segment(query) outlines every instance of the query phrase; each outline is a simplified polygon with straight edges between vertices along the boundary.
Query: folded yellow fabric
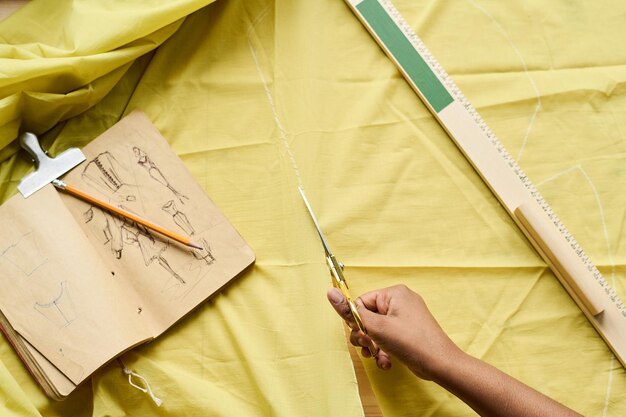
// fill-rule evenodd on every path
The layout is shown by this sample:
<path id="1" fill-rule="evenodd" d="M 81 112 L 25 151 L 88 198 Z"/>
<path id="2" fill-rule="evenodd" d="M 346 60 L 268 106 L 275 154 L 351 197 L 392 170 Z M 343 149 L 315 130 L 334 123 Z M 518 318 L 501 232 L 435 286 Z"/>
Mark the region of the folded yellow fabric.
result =
<path id="1" fill-rule="evenodd" d="M 120 79 L 133 61 L 161 44 L 177 30 L 186 15 L 213 1 L 211 0 L 191 0 L 136 2 L 116 1 L 88 1 L 77 3 L 66 0 L 58 2 L 33 1 L 0 24 L 0 131 L 0 151 L 16 138 L 19 128 L 42 134 L 59 122 L 81 113 L 100 101 Z M 5 159 L 11 152 L 0 153 L 0 160 Z"/>
<path id="2" fill-rule="evenodd" d="M 126 384 L 117 365 L 112 363 L 64 403 L 52 403 L 41 394 L 4 340 L 0 341 L 0 407 L 19 415 L 257 415 L 304 416 L 361 415 L 361 411 L 341 326 L 323 297 L 330 283 L 319 243 L 295 186 L 303 184 L 334 252 L 347 264 L 346 274 L 354 294 L 402 282 L 422 294 L 445 330 L 463 348 L 586 415 L 623 415 L 626 411 L 626 373 L 486 187 L 342 1 L 230 0 L 216 2 L 188 17 L 177 30 L 117 54 L 118 47 L 166 29 L 200 3 L 153 2 L 179 6 L 180 14 L 136 7 L 133 18 L 111 30 L 50 40 L 66 48 L 119 42 L 117 47 L 100 50 L 108 76 L 93 61 L 76 62 L 66 85 L 91 84 L 97 98 L 77 97 L 68 113 L 66 101 L 35 101 L 12 112 L 0 107 L 5 144 L 14 138 L 19 119 L 41 111 L 49 128 L 58 120 L 99 104 L 48 133 L 54 151 L 85 143 L 132 109 L 145 110 L 208 193 L 258 254 L 255 268 L 155 342 L 126 354 L 124 364 L 145 376 L 165 405 L 156 409 L 147 396 Z M 469 0 L 453 2 L 398 0 L 395 4 L 517 160 L 612 285 L 624 295 L 626 248 L 622 240 L 626 182 L 624 135 L 626 128 L 626 44 L 615 41 L 624 37 L 625 3 L 615 0 L 604 5 L 547 3 L 536 0 L 520 3 Z M 423 415 L 450 416 L 475 415 L 468 407 L 432 383 L 419 381 L 397 362 L 391 372 L 383 372 L 364 362 L 385 416 Z M 14 155 L 0 167 L 3 198 L 10 194 L 29 164 Z M 45 18 L 50 12 L 36 1 L 9 21 L 14 29 Z M 105 12 L 97 1 L 71 7 L 67 2 L 64 14 Z M 50 60 L 36 57 L 22 85 L 39 85 L 34 74 Z M 154 55 L 129 63 L 161 42 Z"/>

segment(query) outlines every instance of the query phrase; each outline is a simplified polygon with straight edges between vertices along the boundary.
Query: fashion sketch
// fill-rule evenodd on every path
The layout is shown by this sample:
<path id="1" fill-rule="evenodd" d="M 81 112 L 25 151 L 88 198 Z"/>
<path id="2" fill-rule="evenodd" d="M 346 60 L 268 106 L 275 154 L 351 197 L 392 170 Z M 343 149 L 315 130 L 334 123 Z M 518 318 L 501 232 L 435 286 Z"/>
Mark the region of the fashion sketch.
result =
<path id="1" fill-rule="evenodd" d="M 203 249 L 194 249 L 192 252 L 194 257 L 199 260 L 203 260 L 207 266 L 213 264 L 216 260 L 206 239 L 201 238 L 199 242 Z"/>
<path id="2" fill-rule="evenodd" d="M 48 258 L 43 253 L 40 249 L 35 235 L 32 231 L 22 235 L 17 242 L 0 251 L 0 258 L 1 258 L 9 262 L 22 271 L 23 274 L 30 277 L 35 271 L 48 262 Z"/>
<path id="3" fill-rule="evenodd" d="M 86 223 L 92 222 L 96 213 L 102 217 L 101 224 L 98 228 L 97 236 L 104 244 L 108 244 L 112 253 L 116 259 L 121 259 L 123 247 L 122 231 L 125 221 L 124 219 L 112 215 L 107 211 L 96 209 L 92 206 L 82 215 Z"/>
<path id="4" fill-rule="evenodd" d="M 86 164 L 81 176 L 88 184 L 102 193 L 109 196 L 118 203 L 136 201 L 138 192 L 135 185 L 127 179 L 130 175 L 121 163 L 108 150 L 99 154 Z"/>
<path id="5" fill-rule="evenodd" d="M 188 235 L 194 235 L 195 232 L 193 227 L 184 213 L 178 210 L 173 200 L 170 200 L 162 206 L 162 210 L 171 215 L 175 223 Z"/>
<path id="6" fill-rule="evenodd" d="M 109 197 L 110 203 L 130 212 L 141 213 L 159 209 L 169 215 L 176 227 L 189 236 L 195 236 L 198 232 L 183 206 L 189 198 L 178 190 L 176 186 L 157 163 L 139 147 L 130 144 L 117 154 L 114 150 L 101 152 L 87 163 L 81 174 L 84 183 Z M 187 293 L 209 271 L 206 267 L 214 264 L 216 259 L 206 239 L 199 239 L 203 249 L 184 250 L 179 247 L 171 247 L 170 243 L 153 234 L 146 228 L 130 220 L 92 206 L 83 212 L 83 219 L 93 234 L 111 254 L 116 259 L 134 259 L 147 268 L 154 264 L 167 273 L 158 275 L 164 278 L 162 290 L 169 293 Z"/>
<path id="7" fill-rule="evenodd" d="M 75 309 L 74 304 L 69 293 L 67 282 L 65 281 L 60 283 L 60 289 L 57 295 L 49 301 L 43 302 L 36 302 L 34 305 L 34 309 L 59 328 L 65 327 L 71 324 L 76 318 Z"/>
<path id="8" fill-rule="evenodd" d="M 141 252 L 145 266 L 149 266 L 152 262 L 156 260 L 160 266 L 166 270 L 170 275 L 182 284 L 187 283 L 179 274 L 174 271 L 163 254 L 170 244 L 157 240 L 146 231 L 139 229 L 135 229 L 123 228 L 124 238 L 125 243 L 138 246 Z"/>
<path id="9" fill-rule="evenodd" d="M 169 181 L 155 163 L 151 160 L 147 154 L 138 147 L 134 146 L 133 149 L 134 154 L 137 160 L 137 163 L 147 171 L 151 178 L 158 182 L 169 189 L 178 199 L 183 205 L 184 203 L 183 198 L 187 200 L 190 199 L 179 192 L 171 185 Z"/>
<path id="10" fill-rule="evenodd" d="M 162 206 L 162 210 L 166 212 L 172 216 L 173 220 L 184 232 L 190 236 L 194 236 L 195 231 L 191 223 L 188 219 L 186 215 L 177 208 L 173 200 L 170 200 Z M 215 261 L 215 257 L 214 257 L 208 242 L 204 237 L 199 240 L 202 249 L 195 249 L 191 252 L 196 259 L 204 261 L 207 265 L 212 265 Z"/>
<path id="11" fill-rule="evenodd" d="M 126 248 L 136 248 L 140 250 L 146 268 L 156 260 L 159 265 L 168 272 L 168 274 L 182 284 L 187 283 L 170 265 L 166 257 L 166 251 L 170 243 L 155 239 L 146 229 L 137 225 L 132 221 L 115 216 L 106 211 L 91 206 L 88 210 L 83 213 L 84 223 L 91 223 L 93 228 L 93 232 L 103 244 L 108 246 L 111 252 L 116 259 L 121 259 Z"/>

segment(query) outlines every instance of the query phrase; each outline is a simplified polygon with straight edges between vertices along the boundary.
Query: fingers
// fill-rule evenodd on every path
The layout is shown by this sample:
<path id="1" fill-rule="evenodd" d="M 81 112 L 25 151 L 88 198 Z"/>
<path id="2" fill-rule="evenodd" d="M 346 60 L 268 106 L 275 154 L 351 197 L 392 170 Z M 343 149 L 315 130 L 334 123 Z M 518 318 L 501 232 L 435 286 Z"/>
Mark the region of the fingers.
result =
<path id="1" fill-rule="evenodd" d="M 370 337 L 357 330 L 353 330 L 350 335 L 350 340 L 351 344 L 358 348 L 361 347 L 361 355 L 366 358 L 370 358 L 372 355 L 372 346 L 375 346 L 372 341 Z M 388 354 L 384 351 L 379 348 L 376 348 L 376 362 L 378 367 L 384 370 L 387 370 L 391 368 L 391 360 Z"/>
<path id="2" fill-rule="evenodd" d="M 327 297 L 336 312 L 344 319 L 351 329 L 350 338 L 350 343 L 357 347 L 361 347 L 361 352 L 362 356 L 368 358 L 372 356 L 372 350 L 376 349 L 376 362 L 378 367 L 384 370 L 391 369 L 391 361 L 389 355 L 381 349 L 377 348 L 372 339 L 361 331 L 355 321 L 347 301 L 339 290 L 335 288 L 331 288 L 327 293 Z M 362 313 L 376 315 L 373 313 L 369 312 L 365 302 L 359 298 L 356 301 L 359 312 L 362 316 Z"/>
<path id="3" fill-rule="evenodd" d="M 352 330 L 350 334 L 350 343 L 355 346 L 370 347 L 371 345 L 371 339 L 366 335 L 359 330 Z"/>
<path id="4" fill-rule="evenodd" d="M 357 307 L 364 307 L 368 310 L 376 313 L 385 315 L 388 313 L 390 297 L 390 291 L 393 288 L 386 288 L 382 289 L 368 292 L 360 296 L 357 300 Z"/>
<path id="5" fill-rule="evenodd" d="M 377 366 L 381 369 L 385 370 L 389 370 L 391 368 L 392 364 L 391 360 L 388 354 L 384 351 L 379 349 L 376 359 Z"/>
<path id="6" fill-rule="evenodd" d="M 350 307 L 347 301 L 339 290 L 335 288 L 331 288 L 327 293 L 327 297 L 334 309 L 349 326 L 353 330 L 358 330 L 358 326 L 351 312 Z"/>
<path id="7" fill-rule="evenodd" d="M 337 288 L 332 288 L 328 291 L 327 296 L 331 304 L 336 311 L 348 325 L 352 331 L 359 331 L 360 328 L 355 319 L 349 304 L 341 292 Z M 363 302 L 360 297 L 356 299 L 356 307 L 359 315 L 367 332 L 372 324 L 375 336 L 378 332 L 377 328 L 380 324 L 378 314 L 370 311 L 365 307 Z M 362 345 L 366 347 L 371 347 L 371 351 L 377 350 L 376 346 L 370 337 L 365 340 L 369 341 L 369 345 Z M 366 337 L 368 337 L 362 332 L 358 333 Z M 352 343 L 356 345 L 356 340 Z"/>

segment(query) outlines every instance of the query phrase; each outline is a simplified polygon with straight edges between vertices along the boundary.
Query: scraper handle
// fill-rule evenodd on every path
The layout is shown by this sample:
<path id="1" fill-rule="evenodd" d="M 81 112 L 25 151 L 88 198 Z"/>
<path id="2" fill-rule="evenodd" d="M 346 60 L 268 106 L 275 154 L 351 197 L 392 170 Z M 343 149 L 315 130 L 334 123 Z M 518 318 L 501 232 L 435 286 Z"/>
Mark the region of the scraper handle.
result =
<path id="1" fill-rule="evenodd" d="M 42 161 L 50 159 L 46 154 L 41 147 L 37 136 L 29 132 L 24 132 L 20 137 L 20 143 L 21 147 L 27 151 L 31 155 L 35 161 L 38 168 Z"/>

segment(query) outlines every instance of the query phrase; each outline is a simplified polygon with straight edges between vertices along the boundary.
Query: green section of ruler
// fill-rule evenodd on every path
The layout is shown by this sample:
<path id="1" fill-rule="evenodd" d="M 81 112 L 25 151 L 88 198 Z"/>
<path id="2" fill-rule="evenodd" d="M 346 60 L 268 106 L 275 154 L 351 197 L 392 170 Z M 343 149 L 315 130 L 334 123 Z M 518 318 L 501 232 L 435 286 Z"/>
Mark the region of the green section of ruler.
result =
<path id="1" fill-rule="evenodd" d="M 437 114 L 454 100 L 452 97 L 420 55 L 384 9 L 376 0 L 365 0 L 355 6 L 369 25 L 407 74 Z"/>

